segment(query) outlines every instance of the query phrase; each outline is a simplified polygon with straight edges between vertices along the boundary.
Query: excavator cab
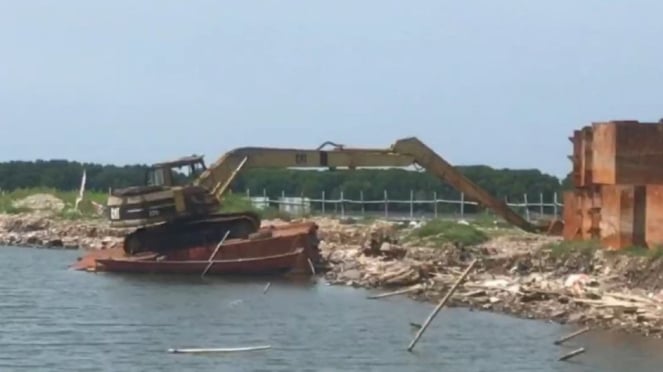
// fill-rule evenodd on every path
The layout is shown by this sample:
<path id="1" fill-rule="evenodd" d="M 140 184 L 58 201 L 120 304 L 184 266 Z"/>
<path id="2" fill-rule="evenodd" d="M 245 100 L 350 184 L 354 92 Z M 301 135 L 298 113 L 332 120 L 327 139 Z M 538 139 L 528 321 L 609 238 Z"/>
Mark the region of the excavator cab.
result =
<path id="1" fill-rule="evenodd" d="M 205 162 L 201 156 L 194 155 L 173 161 L 158 163 L 151 166 L 146 173 L 145 182 L 148 186 L 165 186 L 169 187 L 176 186 L 182 186 L 188 184 L 192 184 L 195 179 L 206 170 Z"/>

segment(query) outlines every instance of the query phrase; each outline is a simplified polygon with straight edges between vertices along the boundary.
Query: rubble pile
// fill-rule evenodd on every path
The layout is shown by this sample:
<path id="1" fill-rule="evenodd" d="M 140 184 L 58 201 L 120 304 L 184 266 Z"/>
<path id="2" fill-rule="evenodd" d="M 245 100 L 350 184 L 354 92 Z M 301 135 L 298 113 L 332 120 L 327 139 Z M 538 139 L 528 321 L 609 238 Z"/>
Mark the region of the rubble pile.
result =
<path id="1" fill-rule="evenodd" d="M 478 264 L 452 297 L 448 306 L 463 306 L 471 309 L 500 312 L 531 319 L 541 319 L 637 332 L 657 337 L 663 337 L 663 258 L 656 260 L 649 258 L 618 255 L 609 256 L 600 251 L 590 253 L 579 251 L 557 256 L 547 246 L 558 238 L 517 233 L 496 237 L 485 243 L 469 247 L 446 243 L 433 247 L 398 243 L 398 238 L 411 230 L 383 222 L 372 225 L 348 225 L 337 222 L 322 221 L 320 225 L 324 236 L 321 246 L 322 254 L 330 266 L 325 278 L 332 284 L 371 288 L 384 288 L 389 291 L 402 290 L 415 299 L 437 302 L 448 290 L 473 258 L 479 258 Z M 401 254 L 389 254 L 393 249 Z"/>
<path id="2" fill-rule="evenodd" d="M 79 221 L 57 220 L 46 214 L 32 214 L 0 215 L 0 245 L 43 247 L 71 249 L 106 249 L 121 245 L 124 230 L 111 229 L 102 221 L 95 221 L 91 220 Z"/>
<path id="3" fill-rule="evenodd" d="M 368 256 L 362 252 L 361 246 L 350 247 L 345 249 L 334 249 L 329 247 L 329 243 L 323 243 L 321 249 L 326 260 L 332 265 L 332 270 L 326 273 L 326 278 L 330 283 L 369 287 L 380 287 L 403 286 L 418 283 L 422 278 L 425 265 L 418 261 L 405 258 L 399 260 L 387 257 L 385 251 L 385 256 Z"/>

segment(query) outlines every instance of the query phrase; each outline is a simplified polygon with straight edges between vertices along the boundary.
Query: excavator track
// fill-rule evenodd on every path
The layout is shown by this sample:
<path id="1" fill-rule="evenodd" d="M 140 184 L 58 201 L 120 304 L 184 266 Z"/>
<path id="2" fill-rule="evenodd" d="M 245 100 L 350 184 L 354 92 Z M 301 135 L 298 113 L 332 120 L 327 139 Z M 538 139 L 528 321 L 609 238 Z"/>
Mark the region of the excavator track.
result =
<path id="1" fill-rule="evenodd" d="M 226 239 L 239 238 L 246 238 L 260 228 L 261 220 L 258 214 L 249 211 L 236 213 L 221 213 L 175 220 L 152 226 L 140 228 L 126 235 L 124 241 L 124 251 L 130 255 L 146 251 L 157 252 L 165 252 L 181 248 L 201 245 L 216 244 L 221 241 L 228 230 L 231 231 Z"/>

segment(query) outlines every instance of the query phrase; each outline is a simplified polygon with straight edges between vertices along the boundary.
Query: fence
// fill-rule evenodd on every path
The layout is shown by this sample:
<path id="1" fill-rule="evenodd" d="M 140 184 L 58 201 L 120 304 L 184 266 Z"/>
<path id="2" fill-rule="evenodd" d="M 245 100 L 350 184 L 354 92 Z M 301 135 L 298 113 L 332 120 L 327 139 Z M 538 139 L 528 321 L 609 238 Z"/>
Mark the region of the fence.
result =
<path id="1" fill-rule="evenodd" d="M 410 191 L 410 196 L 408 200 L 389 199 L 387 190 L 383 191 L 384 198 L 379 200 L 365 200 L 363 191 L 359 193 L 359 199 L 346 198 L 341 190 L 339 198 L 327 198 L 323 190 L 319 198 L 312 198 L 301 195 L 297 197 L 287 196 L 283 190 L 279 198 L 270 198 L 263 189 L 262 196 L 252 196 L 251 191 L 247 189 L 246 194 L 255 208 L 262 209 L 275 206 L 282 212 L 295 216 L 316 214 L 321 215 L 333 215 L 343 217 L 368 217 L 368 216 L 399 220 L 408 219 L 420 219 L 446 217 L 450 218 L 471 219 L 478 214 L 466 211 L 466 206 L 479 206 L 477 202 L 466 200 L 464 193 L 460 193 L 459 199 L 439 199 L 435 192 L 432 199 L 416 199 L 414 191 Z M 539 219 L 559 216 L 563 206 L 558 200 L 558 196 L 555 192 L 547 202 L 544 198 L 543 193 L 539 193 L 539 197 L 537 201 L 532 202 L 528 200 L 527 193 L 523 195 L 522 201 L 516 202 L 505 200 L 507 205 L 523 215 L 529 221 Z M 448 208 L 440 208 L 440 206 L 456 206 L 450 213 Z M 398 210 L 390 210 L 390 206 L 402 206 Z M 374 207 L 380 205 L 379 210 Z M 407 206 L 404 212 L 403 206 Z"/>

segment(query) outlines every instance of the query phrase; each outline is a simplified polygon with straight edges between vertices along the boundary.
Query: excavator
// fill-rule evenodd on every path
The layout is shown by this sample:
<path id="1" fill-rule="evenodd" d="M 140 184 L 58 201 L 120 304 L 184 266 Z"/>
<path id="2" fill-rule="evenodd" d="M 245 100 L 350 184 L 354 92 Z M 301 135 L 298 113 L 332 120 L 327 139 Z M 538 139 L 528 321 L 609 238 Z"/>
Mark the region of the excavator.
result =
<path id="1" fill-rule="evenodd" d="M 466 177 L 459 171 L 416 137 L 399 139 L 387 149 L 350 148 L 327 141 L 315 149 L 272 148 L 268 147 L 242 147 L 229 151 L 208 167 L 201 156 L 190 156 L 173 161 L 154 164 L 146 172 L 145 185 L 112 191 L 108 198 L 106 212 L 112 227 L 134 228 L 125 237 L 124 248 L 127 253 L 132 254 L 151 249 L 164 250 L 192 244 L 221 240 L 228 231 L 227 238 L 245 238 L 259 229 L 261 221 L 259 215 L 251 211 L 231 213 L 219 212 L 222 198 L 229 190 L 231 183 L 241 171 L 251 168 L 343 168 L 398 167 L 419 166 L 465 194 L 467 198 L 487 207 L 512 225 L 529 232 L 540 233 L 550 227 L 534 225 Z"/>

